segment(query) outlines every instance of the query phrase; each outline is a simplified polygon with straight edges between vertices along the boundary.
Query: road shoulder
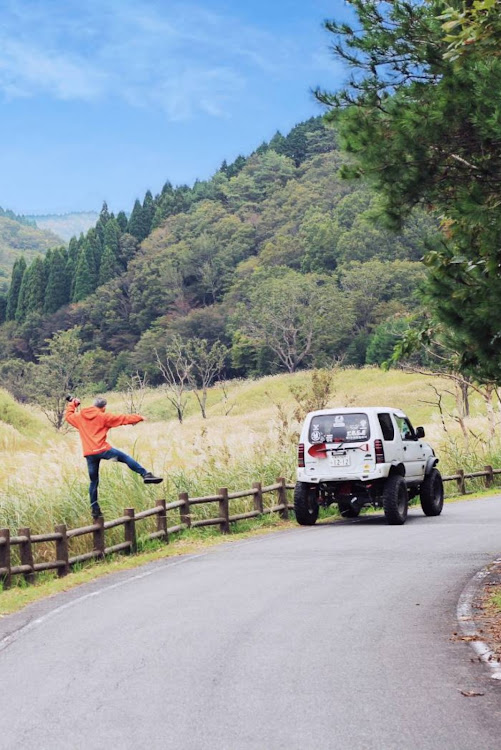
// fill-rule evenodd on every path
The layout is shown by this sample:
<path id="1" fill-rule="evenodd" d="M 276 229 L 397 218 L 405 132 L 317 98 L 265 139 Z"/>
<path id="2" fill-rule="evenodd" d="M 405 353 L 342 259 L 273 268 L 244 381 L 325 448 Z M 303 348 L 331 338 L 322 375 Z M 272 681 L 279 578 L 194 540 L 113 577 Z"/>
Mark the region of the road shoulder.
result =
<path id="1" fill-rule="evenodd" d="M 486 664 L 493 679 L 501 680 L 501 558 L 498 558 L 480 571 L 472 578 L 463 591 L 459 600 L 457 612 L 459 627 L 459 631 L 456 637 L 461 640 L 470 642 L 478 660 Z"/>

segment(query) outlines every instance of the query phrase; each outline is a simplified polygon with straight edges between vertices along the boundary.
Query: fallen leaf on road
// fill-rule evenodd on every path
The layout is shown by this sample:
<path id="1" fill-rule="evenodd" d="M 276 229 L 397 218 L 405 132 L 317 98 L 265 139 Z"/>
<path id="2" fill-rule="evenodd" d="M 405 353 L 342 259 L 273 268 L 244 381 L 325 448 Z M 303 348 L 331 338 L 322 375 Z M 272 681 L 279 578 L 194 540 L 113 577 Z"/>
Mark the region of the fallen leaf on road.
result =
<path id="1" fill-rule="evenodd" d="M 460 635 L 456 633 L 454 633 L 452 637 L 449 639 L 452 641 L 464 641 L 466 642 L 479 641 L 483 640 L 477 635 Z"/>
<path id="2" fill-rule="evenodd" d="M 480 696 L 484 696 L 484 692 L 466 691 L 460 690 L 461 694 L 466 697 L 473 697 Z"/>

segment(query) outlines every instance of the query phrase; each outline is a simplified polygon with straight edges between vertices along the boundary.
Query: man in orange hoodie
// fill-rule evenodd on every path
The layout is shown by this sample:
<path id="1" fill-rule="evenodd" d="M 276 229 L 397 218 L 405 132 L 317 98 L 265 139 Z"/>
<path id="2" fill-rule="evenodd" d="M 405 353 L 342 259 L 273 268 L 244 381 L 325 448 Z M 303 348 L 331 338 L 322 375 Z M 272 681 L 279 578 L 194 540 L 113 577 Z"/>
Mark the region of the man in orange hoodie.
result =
<path id="1" fill-rule="evenodd" d="M 107 441 L 107 433 L 110 428 L 122 425 L 135 424 L 145 419 L 139 414 L 125 414 L 115 415 L 105 411 L 107 401 L 103 398 L 96 398 L 92 407 L 84 408 L 77 412 L 80 402 L 77 398 L 72 398 L 69 402 L 65 412 L 65 420 L 79 430 L 84 456 L 87 462 L 90 481 L 89 489 L 91 508 L 93 518 L 101 517 L 101 511 L 98 501 L 99 467 L 101 460 L 113 460 L 125 463 L 133 471 L 141 475 L 145 483 L 160 483 L 164 479 L 154 476 L 131 457 L 123 452 L 112 447 Z"/>

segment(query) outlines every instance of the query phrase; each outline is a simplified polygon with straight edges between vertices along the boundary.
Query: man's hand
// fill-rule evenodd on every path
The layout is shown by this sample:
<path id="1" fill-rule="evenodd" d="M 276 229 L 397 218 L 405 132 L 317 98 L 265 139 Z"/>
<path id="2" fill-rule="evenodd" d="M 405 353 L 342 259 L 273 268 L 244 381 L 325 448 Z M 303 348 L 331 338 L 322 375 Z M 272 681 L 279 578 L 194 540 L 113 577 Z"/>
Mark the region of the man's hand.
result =
<path id="1" fill-rule="evenodd" d="M 78 407 L 80 404 L 81 403 L 79 399 L 78 398 L 74 398 L 72 401 L 73 405 L 76 407 Z"/>

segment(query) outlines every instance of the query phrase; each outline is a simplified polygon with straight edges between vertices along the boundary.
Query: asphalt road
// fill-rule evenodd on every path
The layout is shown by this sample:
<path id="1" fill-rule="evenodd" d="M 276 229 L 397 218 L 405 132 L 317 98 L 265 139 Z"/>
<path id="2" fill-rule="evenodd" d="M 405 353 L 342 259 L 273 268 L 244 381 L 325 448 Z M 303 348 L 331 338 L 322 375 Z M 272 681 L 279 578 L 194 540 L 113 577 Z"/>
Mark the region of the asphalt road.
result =
<path id="1" fill-rule="evenodd" d="M 377 517 L 297 529 L 215 548 L 202 555 L 173 559 L 103 580 L 36 605 L 15 616 L 0 620 L 1 727 L 0 748 L 55 750 L 154 748 L 188 750 L 500 750 L 501 746 L 501 682 L 492 679 L 484 664 L 474 663 L 471 645 L 455 640 L 457 598 L 472 575 L 499 554 L 501 547 L 501 502 L 500 498 L 447 505 L 441 518 L 429 519 L 415 508 L 404 527 L 390 527 Z M 484 696 L 464 697 L 460 691 L 483 692 Z"/>

